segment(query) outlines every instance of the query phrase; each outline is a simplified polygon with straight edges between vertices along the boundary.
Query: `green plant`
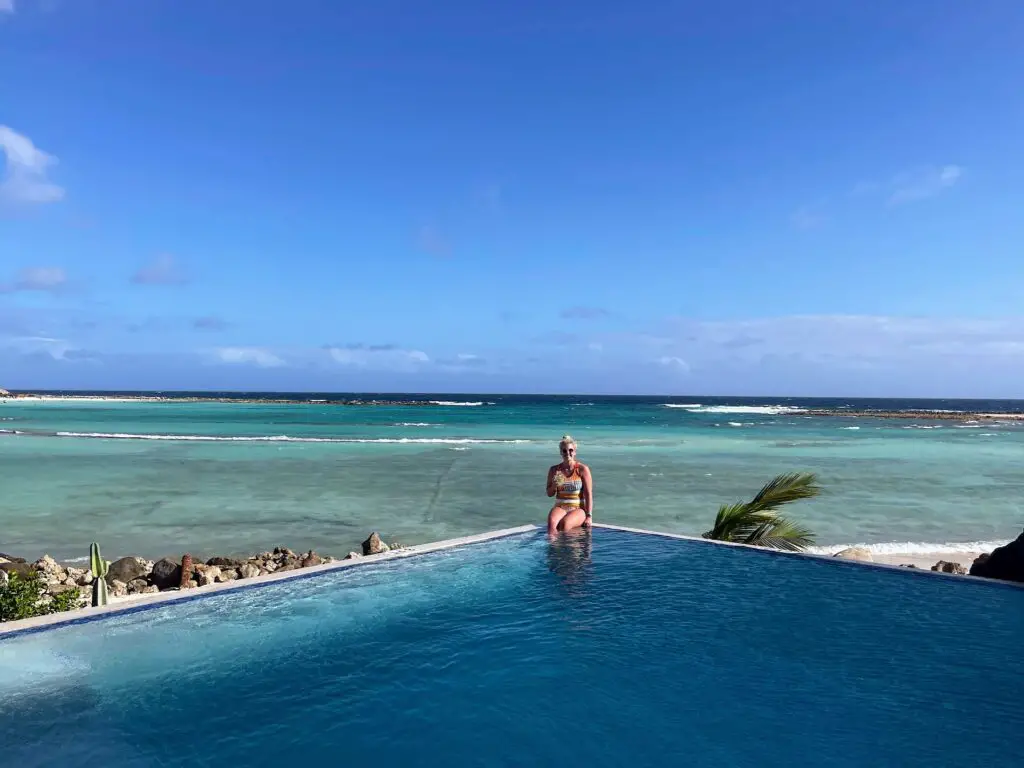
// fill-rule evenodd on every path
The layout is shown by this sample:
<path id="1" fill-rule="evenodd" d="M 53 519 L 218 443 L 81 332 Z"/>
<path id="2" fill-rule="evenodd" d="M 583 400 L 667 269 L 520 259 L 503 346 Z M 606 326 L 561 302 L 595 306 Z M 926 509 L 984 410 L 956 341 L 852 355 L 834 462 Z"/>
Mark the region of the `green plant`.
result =
<path id="1" fill-rule="evenodd" d="M 108 599 L 106 578 L 108 571 L 109 563 L 102 558 L 98 543 L 93 543 L 90 548 L 90 564 L 93 575 L 92 607 L 107 605 Z"/>
<path id="2" fill-rule="evenodd" d="M 781 505 L 818 496 L 821 490 L 814 473 L 793 473 L 779 475 L 764 485 L 751 501 L 720 506 L 713 528 L 703 534 L 703 538 L 791 551 L 801 551 L 814 544 L 814 534 L 806 528 L 780 515 L 776 511 Z"/>
<path id="3" fill-rule="evenodd" d="M 53 596 L 50 601 L 42 604 L 43 599 L 46 595 L 46 584 L 36 576 L 24 576 L 12 571 L 5 585 L 0 585 L 0 621 L 12 621 L 60 612 L 77 608 L 81 598 L 77 589 L 63 591 Z"/>

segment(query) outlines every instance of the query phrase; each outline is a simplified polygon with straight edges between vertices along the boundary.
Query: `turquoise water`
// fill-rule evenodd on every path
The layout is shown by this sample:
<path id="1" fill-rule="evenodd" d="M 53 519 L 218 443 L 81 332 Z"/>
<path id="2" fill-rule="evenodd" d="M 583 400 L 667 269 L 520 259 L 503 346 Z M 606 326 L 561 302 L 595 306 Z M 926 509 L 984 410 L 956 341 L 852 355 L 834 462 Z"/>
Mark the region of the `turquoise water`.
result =
<path id="1" fill-rule="evenodd" d="M 33 558 L 45 552 L 62 559 L 85 557 L 90 542 L 99 541 L 110 557 L 131 553 L 154 558 L 189 551 L 199 555 L 242 554 L 281 545 L 344 556 L 371 531 L 410 544 L 544 520 L 551 501 L 544 494 L 545 469 L 558 460 L 557 440 L 566 431 L 578 437 L 580 458 L 593 468 L 598 521 L 697 535 L 709 527 L 719 504 L 747 498 L 777 472 L 818 471 L 826 494 L 791 511 L 817 532 L 822 547 L 864 542 L 880 548 L 967 549 L 1016 537 L 1024 520 L 1024 428 L 1010 421 L 963 425 L 951 421 L 811 418 L 793 408 L 845 405 L 836 401 L 780 401 L 466 396 L 452 399 L 480 405 L 370 406 L 232 403 L 0 402 L 0 454 L 4 489 L 0 497 L 0 550 Z M 873 402 L 871 407 L 994 410 L 1020 407 L 1021 403 Z"/>
<path id="2" fill-rule="evenodd" d="M 172 605 L 111 619 L 0 640 L 0 737 L 4 764 L 22 766 L 180 766 L 356 764 L 475 766 L 857 766 L 1020 765 L 1024 760 L 1019 641 L 1024 631 L 1024 590 L 1001 585 L 600 530 L 562 535 L 551 545 L 541 533 Z"/>

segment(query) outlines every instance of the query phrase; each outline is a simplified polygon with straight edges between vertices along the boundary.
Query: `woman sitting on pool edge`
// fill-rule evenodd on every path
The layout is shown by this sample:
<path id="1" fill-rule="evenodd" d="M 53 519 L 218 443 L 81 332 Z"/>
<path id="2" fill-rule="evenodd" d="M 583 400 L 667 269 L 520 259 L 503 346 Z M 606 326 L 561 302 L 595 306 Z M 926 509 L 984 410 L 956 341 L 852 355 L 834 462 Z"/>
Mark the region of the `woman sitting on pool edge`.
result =
<path id="1" fill-rule="evenodd" d="M 558 531 L 567 531 L 583 526 L 588 526 L 592 523 L 593 503 L 593 486 L 590 468 L 577 460 L 577 448 L 575 440 L 569 435 L 564 435 L 561 440 L 559 446 L 562 457 L 562 462 L 553 466 L 548 471 L 546 491 L 549 497 L 555 496 L 556 501 L 548 516 L 548 533 L 553 534 Z"/>

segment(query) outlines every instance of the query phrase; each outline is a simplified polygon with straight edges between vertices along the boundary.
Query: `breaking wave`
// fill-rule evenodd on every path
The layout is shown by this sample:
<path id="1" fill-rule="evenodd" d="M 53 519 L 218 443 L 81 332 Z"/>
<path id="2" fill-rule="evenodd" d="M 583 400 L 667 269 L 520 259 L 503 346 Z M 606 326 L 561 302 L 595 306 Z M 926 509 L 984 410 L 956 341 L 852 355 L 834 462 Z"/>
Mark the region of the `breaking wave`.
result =
<path id="1" fill-rule="evenodd" d="M 932 554 L 958 554 L 978 552 L 989 552 L 998 547 L 1007 544 L 1007 540 L 995 541 L 949 542 L 940 543 L 926 542 L 890 542 L 870 544 L 843 544 L 815 547 L 809 547 L 807 551 L 814 554 L 832 555 L 844 549 L 852 547 L 863 548 L 876 555 L 909 555 Z"/>
<path id="2" fill-rule="evenodd" d="M 663 407 L 684 409 L 694 413 L 743 414 L 775 415 L 805 412 L 806 409 L 793 406 L 767 406 L 723 405 L 705 406 L 698 404 L 663 404 Z"/>
<path id="3" fill-rule="evenodd" d="M 266 436 L 231 436 L 183 435 L 86 432 L 61 432 L 52 433 L 52 436 L 70 438 L 203 442 L 276 442 L 299 443 L 370 443 L 393 444 L 434 444 L 455 445 L 478 444 L 524 444 L 532 441 L 520 439 L 450 438 L 373 438 L 295 437 L 286 435 Z"/>

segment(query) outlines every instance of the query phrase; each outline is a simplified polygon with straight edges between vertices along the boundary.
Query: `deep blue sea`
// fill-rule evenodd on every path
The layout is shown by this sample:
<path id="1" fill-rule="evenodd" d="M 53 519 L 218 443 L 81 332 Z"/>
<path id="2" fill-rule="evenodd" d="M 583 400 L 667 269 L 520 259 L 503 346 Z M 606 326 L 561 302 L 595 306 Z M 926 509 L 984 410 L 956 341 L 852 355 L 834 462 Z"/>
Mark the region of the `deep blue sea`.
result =
<path id="1" fill-rule="evenodd" d="M 0 499 L 0 550 L 33 558 L 45 552 L 62 559 L 86 558 L 90 542 L 98 541 L 108 555 L 244 554 L 280 545 L 344 555 L 375 529 L 388 539 L 410 544 L 544 520 L 551 503 L 543 492 L 547 467 L 558 461 L 557 442 L 564 432 L 577 438 L 581 459 L 594 470 L 597 521 L 691 534 L 708 530 L 719 505 L 747 498 L 778 472 L 817 471 L 825 493 L 788 511 L 815 531 L 821 548 L 866 542 L 878 551 L 973 550 L 1016 537 L 1024 523 L 1024 422 L 1007 417 L 974 421 L 936 418 L 950 411 L 1024 414 L 1024 401 L 892 400 L 708 397 L 643 397 L 286 393 L 222 393 L 247 402 L 188 402 L 193 393 L 158 393 L 168 402 L 124 402 L 97 399 L 0 401 L 0 460 L 4 487 Z M 921 411 L 915 419 L 809 415 L 806 411 L 824 408 L 836 411 Z M 413 404 L 336 405 L 352 399 L 417 402 Z M 283 397 L 298 402 L 256 402 Z"/>
<path id="2" fill-rule="evenodd" d="M 1024 764 L 1024 667 L 1018 661 L 1024 626 L 1024 589 L 925 573 L 886 571 L 828 559 L 812 559 L 597 529 L 559 536 L 552 544 L 540 533 L 195 600 L 111 619 L 0 640 L 0 763 L 25 768 L 60 766 L 394 765 L 467 766 L 833 766 L 840 768 Z"/>

